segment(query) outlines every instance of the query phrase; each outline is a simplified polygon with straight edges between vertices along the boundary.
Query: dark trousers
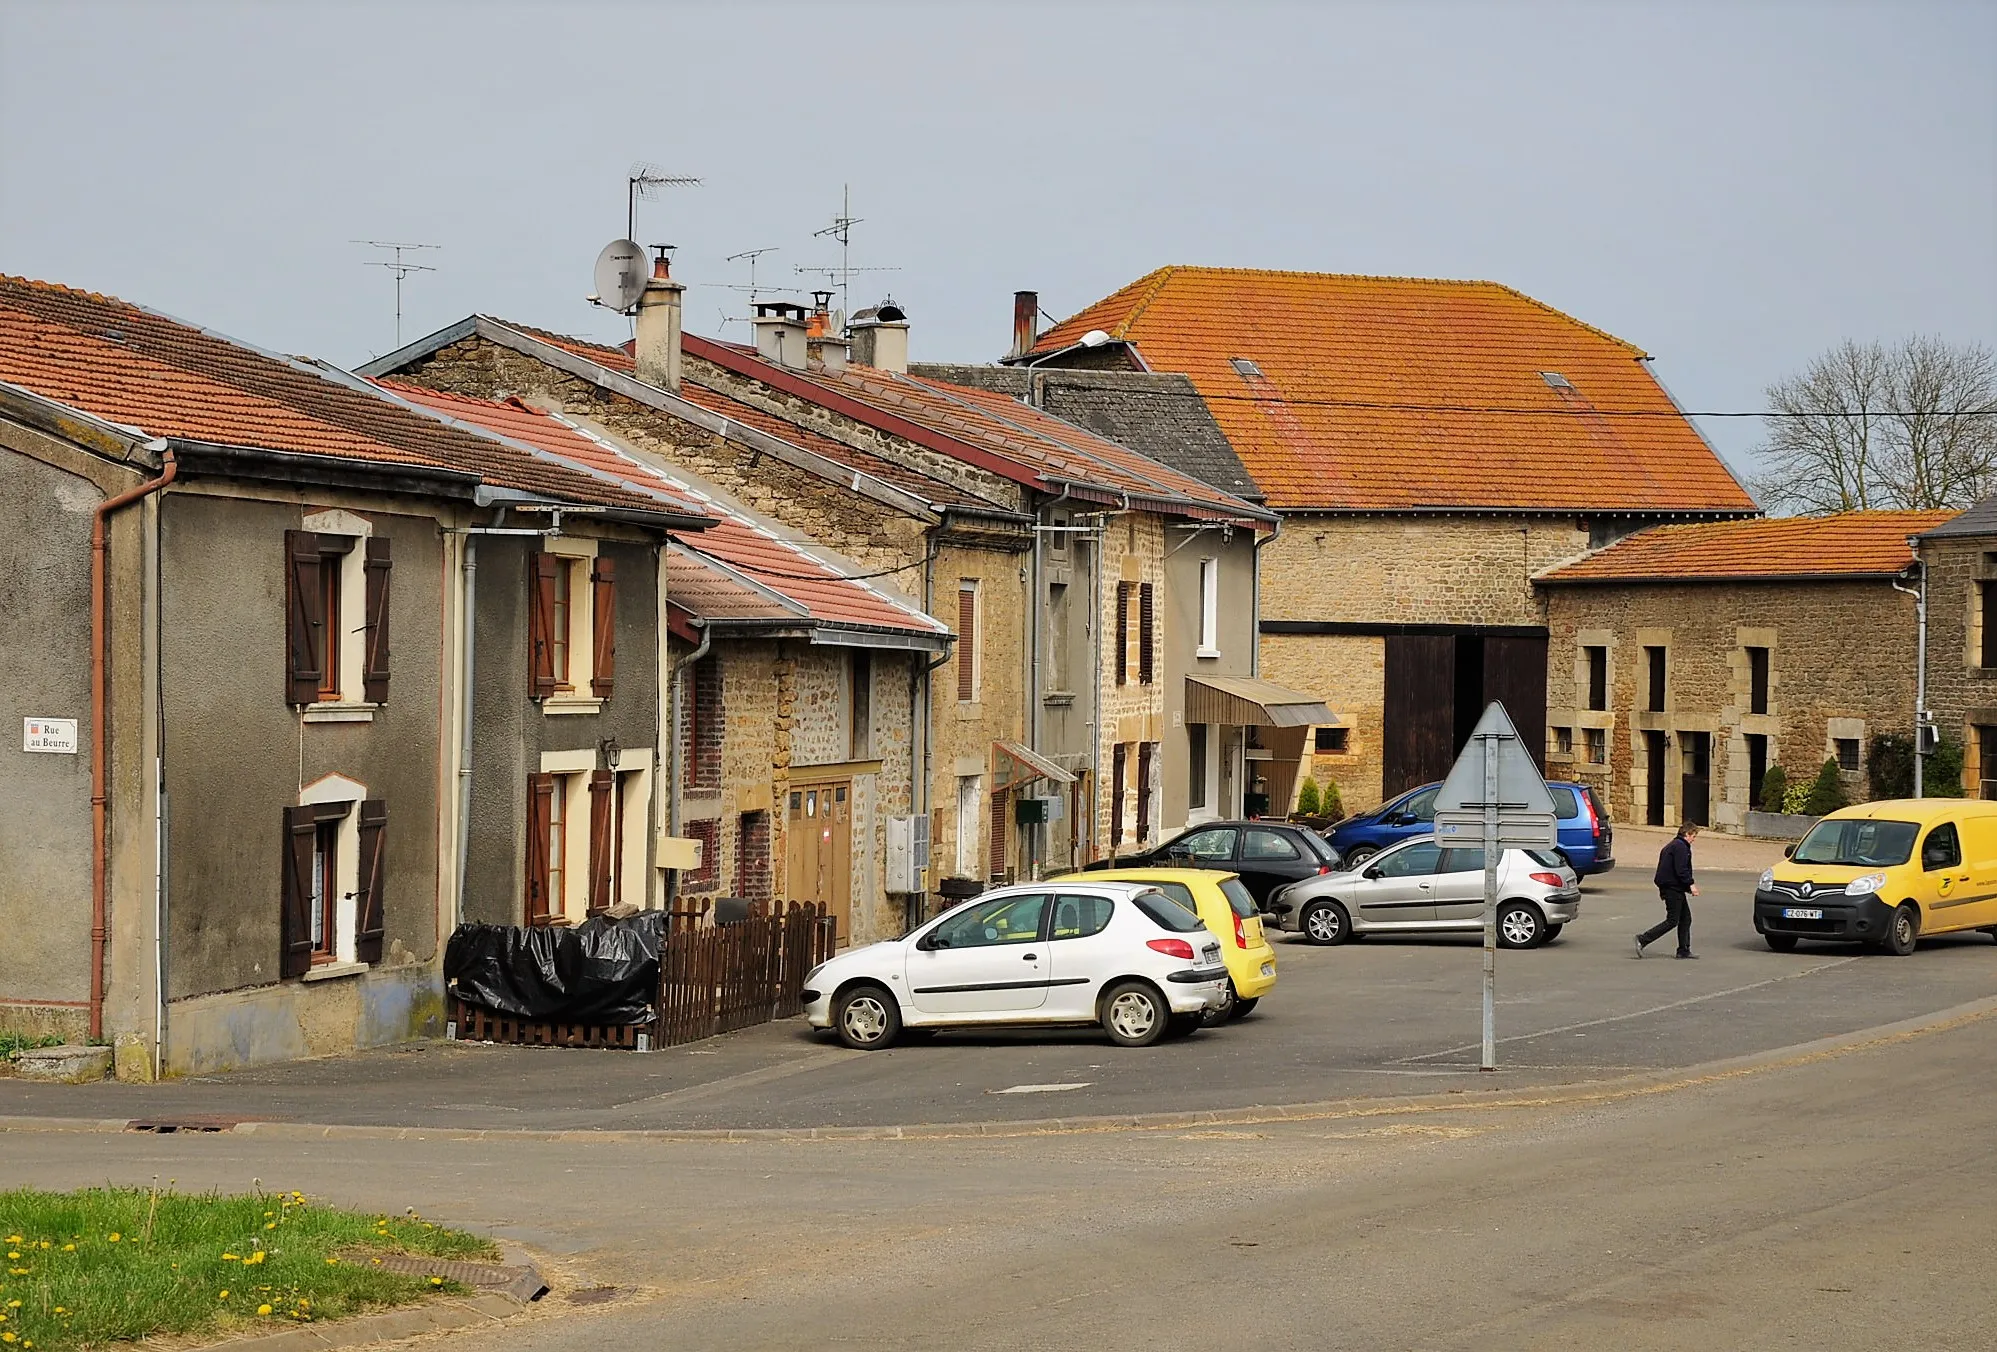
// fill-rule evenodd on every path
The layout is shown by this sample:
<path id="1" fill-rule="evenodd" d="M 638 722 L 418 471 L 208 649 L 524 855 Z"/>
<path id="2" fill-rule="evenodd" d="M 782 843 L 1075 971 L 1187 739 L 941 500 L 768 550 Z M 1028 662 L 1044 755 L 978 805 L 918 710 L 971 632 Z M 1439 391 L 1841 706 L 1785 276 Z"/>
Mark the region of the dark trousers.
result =
<path id="1" fill-rule="evenodd" d="M 1675 928 L 1678 932 L 1677 953 L 1686 954 L 1691 952 L 1690 940 L 1692 921 L 1688 893 L 1676 889 L 1660 888 L 1660 895 L 1666 906 L 1666 919 L 1639 936 L 1644 945 L 1654 942 Z"/>

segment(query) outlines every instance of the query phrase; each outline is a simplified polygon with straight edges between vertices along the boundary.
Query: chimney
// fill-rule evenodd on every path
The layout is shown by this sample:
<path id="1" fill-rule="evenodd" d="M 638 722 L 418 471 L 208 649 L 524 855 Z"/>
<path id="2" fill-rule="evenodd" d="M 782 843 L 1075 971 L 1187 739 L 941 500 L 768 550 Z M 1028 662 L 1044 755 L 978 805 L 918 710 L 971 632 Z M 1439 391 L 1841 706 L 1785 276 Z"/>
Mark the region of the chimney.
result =
<path id="1" fill-rule="evenodd" d="M 1015 291 L 1014 300 L 1012 345 L 1006 360 L 1016 361 L 1030 354 L 1037 340 L 1037 323 L 1039 315 L 1037 291 Z"/>
<path id="2" fill-rule="evenodd" d="M 829 305 L 832 293 L 828 291 L 813 291 L 814 310 L 807 320 L 805 344 L 807 359 L 820 364 L 827 373 L 836 374 L 844 370 L 848 361 L 848 341 L 838 333 Z"/>
<path id="3" fill-rule="evenodd" d="M 758 353 L 771 362 L 794 369 L 803 369 L 807 360 L 805 310 L 802 305 L 784 301 L 757 301 L 754 306 L 755 315 L 752 321 Z"/>
<path id="4" fill-rule="evenodd" d="M 908 325 L 905 312 L 890 299 L 875 308 L 857 313 L 851 328 L 852 356 L 854 361 L 884 371 L 906 373 L 908 366 Z"/>
<path id="5" fill-rule="evenodd" d="M 636 374 L 642 382 L 677 393 L 681 385 L 683 300 L 684 285 L 671 280 L 665 246 L 653 246 L 659 249 L 652 277 L 648 280 L 637 302 L 634 350 Z"/>

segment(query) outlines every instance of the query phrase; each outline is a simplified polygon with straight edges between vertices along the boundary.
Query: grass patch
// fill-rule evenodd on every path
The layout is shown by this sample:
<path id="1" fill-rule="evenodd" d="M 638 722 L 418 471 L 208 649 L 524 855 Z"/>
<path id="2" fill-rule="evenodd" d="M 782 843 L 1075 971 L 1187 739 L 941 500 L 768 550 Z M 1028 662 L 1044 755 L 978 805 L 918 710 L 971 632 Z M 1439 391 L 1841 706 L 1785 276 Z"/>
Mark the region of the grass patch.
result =
<path id="1" fill-rule="evenodd" d="M 157 1335 L 238 1332 L 347 1316 L 464 1288 L 436 1278 L 396 1274 L 336 1255 L 360 1249 L 454 1259 L 495 1260 L 498 1252 L 487 1239 L 434 1226 L 411 1211 L 399 1217 L 323 1208 L 297 1192 L 189 1195 L 169 1188 L 95 1188 L 62 1194 L 31 1189 L 0 1191 L 0 1254 L 0 1352 L 56 1352 Z"/>
<path id="2" fill-rule="evenodd" d="M 31 1035 L 12 1032 L 0 1032 L 0 1061 L 14 1061 L 22 1051 L 62 1045 L 62 1039 L 52 1035 Z"/>

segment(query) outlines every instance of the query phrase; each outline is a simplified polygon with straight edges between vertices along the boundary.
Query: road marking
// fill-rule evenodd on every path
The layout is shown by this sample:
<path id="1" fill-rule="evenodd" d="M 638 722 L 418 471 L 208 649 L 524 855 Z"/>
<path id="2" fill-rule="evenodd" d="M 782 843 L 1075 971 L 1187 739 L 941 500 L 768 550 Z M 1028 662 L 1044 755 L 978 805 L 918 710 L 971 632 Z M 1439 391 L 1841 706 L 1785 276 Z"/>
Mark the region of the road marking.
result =
<path id="1" fill-rule="evenodd" d="M 1625 1014 L 1574 1023 L 1498 1039 L 1501 1045 L 1632 1020 L 1766 987 L 1818 973 L 1861 960 L 1857 956 L 1838 959 L 1799 971 L 1733 988 L 1707 993 Z M 1439 1058 L 1479 1049 L 1481 1043 L 1468 1043 L 1436 1051 L 1397 1059 L 1393 1064 L 1402 1065 Z"/>
<path id="2" fill-rule="evenodd" d="M 995 1090 L 987 1090 L 986 1094 L 1032 1094 L 1060 1092 L 1091 1087 L 1093 1082 L 1064 1082 L 1062 1083 L 1030 1084 L 1016 1085 L 1005 1089 Z"/>

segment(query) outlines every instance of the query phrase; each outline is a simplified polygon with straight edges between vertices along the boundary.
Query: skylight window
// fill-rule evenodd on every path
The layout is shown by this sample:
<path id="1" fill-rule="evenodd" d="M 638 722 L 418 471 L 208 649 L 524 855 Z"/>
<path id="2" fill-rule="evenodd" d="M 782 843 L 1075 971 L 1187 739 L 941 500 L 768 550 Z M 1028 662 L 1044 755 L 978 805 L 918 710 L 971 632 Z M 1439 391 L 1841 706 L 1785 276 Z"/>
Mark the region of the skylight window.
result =
<path id="1" fill-rule="evenodd" d="M 1237 373 L 1245 378 L 1262 378 L 1264 374 L 1258 365 L 1250 359 L 1239 357 L 1232 357 L 1230 363 Z"/>
<path id="2" fill-rule="evenodd" d="M 1570 381 L 1561 373 L 1553 371 L 1539 371 L 1539 375 L 1546 384 L 1553 389 L 1570 391 L 1574 388 Z"/>

